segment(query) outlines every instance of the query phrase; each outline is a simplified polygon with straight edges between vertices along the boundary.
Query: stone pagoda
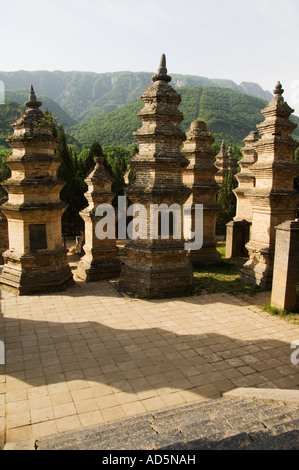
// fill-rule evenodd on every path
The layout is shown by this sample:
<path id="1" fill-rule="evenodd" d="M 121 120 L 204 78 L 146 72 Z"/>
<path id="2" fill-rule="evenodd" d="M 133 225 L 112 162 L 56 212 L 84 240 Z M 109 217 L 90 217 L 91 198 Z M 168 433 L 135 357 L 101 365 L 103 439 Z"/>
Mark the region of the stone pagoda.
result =
<path id="1" fill-rule="evenodd" d="M 3 254 L 5 264 L 0 279 L 1 288 L 15 291 L 21 295 L 41 292 L 62 290 L 74 283 L 71 270 L 67 262 L 67 250 L 62 246 L 61 218 L 66 206 L 60 199 L 59 195 L 64 183 L 56 178 L 56 172 L 60 163 L 54 154 L 57 143 L 52 133 L 52 125 L 47 120 L 40 109 L 42 103 L 37 100 L 32 86 L 29 99 L 26 105 L 27 109 L 13 125 L 14 133 L 8 138 L 8 142 L 12 148 L 12 155 L 5 160 L 11 170 L 11 177 L 4 182 L 3 186 L 8 194 L 8 200 L 0 207 L 8 220 L 9 248 Z"/>
<path id="2" fill-rule="evenodd" d="M 226 152 L 226 149 L 225 140 L 223 140 L 221 145 L 220 152 L 216 155 L 215 166 L 216 166 L 218 170 L 216 174 L 215 175 L 215 179 L 220 187 L 225 177 L 228 175 L 229 171 L 229 157 Z"/>
<path id="3" fill-rule="evenodd" d="M 259 140 L 259 135 L 258 131 L 252 131 L 243 141 L 245 145 L 241 150 L 243 157 L 239 162 L 241 171 L 235 175 L 238 182 L 238 187 L 234 191 L 237 198 L 237 204 L 236 215 L 234 220 L 239 221 L 245 220 L 251 223 L 252 219 L 252 210 L 250 201 L 247 196 L 247 190 L 253 189 L 255 186 L 255 177 L 251 170 L 251 166 L 257 161 L 257 152 L 256 148 Z"/>
<path id="4" fill-rule="evenodd" d="M 293 181 L 298 168 L 293 159 L 294 152 L 298 145 L 293 139 L 291 135 L 296 126 L 289 118 L 293 111 L 284 100 L 282 85 L 278 82 L 274 91 L 274 98 L 262 112 L 266 119 L 257 127 L 261 135 L 256 147 L 258 159 L 250 168 L 255 178 L 255 188 L 248 190 L 247 194 L 250 200 L 252 208 L 252 224 L 250 240 L 246 246 L 248 250 L 250 259 L 244 266 L 241 278 L 247 282 L 256 284 L 264 288 L 271 288 L 272 282 L 275 239 L 275 227 L 287 220 L 293 220 L 299 200 L 299 193 L 293 188 Z"/>
<path id="5" fill-rule="evenodd" d="M 251 223 L 252 221 L 252 210 L 250 200 L 247 196 L 247 191 L 255 187 L 255 177 L 249 168 L 257 161 L 257 155 L 256 146 L 259 139 L 259 135 L 257 131 L 252 131 L 243 141 L 245 145 L 241 150 L 243 157 L 239 162 L 241 171 L 235 175 L 238 182 L 238 186 L 234 191 L 237 201 L 236 215 L 233 220 L 227 224 L 226 243 L 226 257 L 229 258 L 237 256 L 247 256 L 248 252 L 245 246 L 249 240 Z"/>
<path id="6" fill-rule="evenodd" d="M 238 168 L 238 164 L 237 160 L 234 156 L 233 154 L 232 147 L 229 147 L 228 150 L 227 154 L 228 160 L 228 165 L 229 171 L 230 171 L 235 175 L 237 172 Z"/>
<path id="7" fill-rule="evenodd" d="M 77 272 L 78 277 L 88 282 L 118 277 L 120 272 L 120 261 L 117 257 L 116 237 L 103 239 L 97 238 L 96 231 L 96 226 L 100 219 L 96 214 L 97 207 L 102 204 L 111 204 L 115 195 L 111 190 L 113 179 L 104 167 L 104 156 L 101 150 L 100 154 L 94 158 L 95 164 L 95 168 L 85 180 L 88 186 L 88 191 L 84 194 L 89 204 L 80 214 L 85 223 L 85 243 L 83 247 L 85 254 L 78 263 Z M 115 218 L 112 222 L 115 227 Z"/>
<path id="8" fill-rule="evenodd" d="M 192 205 L 192 215 L 194 215 L 194 210 L 195 204 L 203 204 L 203 247 L 199 250 L 191 250 L 189 255 L 192 262 L 208 262 L 210 263 L 219 261 L 220 255 L 216 248 L 216 240 L 215 236 L 216 230 L 216 219 L 217 213 L 220 207 L 216 202 L 216 198 L 219 186 L 215 181 L 215 176 L 217 169 L 214 164 L 215 153 L 211 147 L 214 141 L 212 134 L 207 129 L 206 123 L 200 119 L 192 122 L 190 130 L 187 132 L 182 153 L 189 159 L 189 164 L 184 173 L 183 181 L 192 191 L 187 203 Z M 192 230 L 194 230 L 194 219 L 192 225 Z"/>
<path id="9" fill-rule="evenodd" d="M 136 181 L 126 189 L 126 195 L 132 204 L 139 205 L 139 228 L 140 236 L 130 241 L 126 246 L 128 257 L 122 269 L 119 284 L 120 289 L 127 292 L 134 293 L 142 297 L 168 297 L 189 294 L 191 290 L 193 282 L 192 266 L 186 252 L 182 225 L 183 213 L 182 207 L 190 195 L 190 190 L 183 183 L 183 172 L 188 164 L 187 158 L 182 155 L 180 148 L 185 138 L 185 133 L 179 128 L 184 115 L 177 109 L 182 97 L 169 85 L 171 77 L 167 75 L 166 60 L 163 54 L 158 72 L 152 79 L 154 84 L 145 91 L 142 96 L 144 107 L 138 114 L 142 122 L 142 127 L 134 134 L 139 144 L 139 153 L 132 158 L 131 164 L 136 173 Z M 170 206 L 174 204 L 178 205 L 181 213 L 179 222 L 182 230 L 180 236 L 173 236 L 171 228 L 172 217 L 169 213 L 170 230 L 167 239 L 162 236 L 161 227 L 162 213 L 152 220 L 152 208 L 154 204 Z M 155 236 L 151 235 L 153 227 Z"/>

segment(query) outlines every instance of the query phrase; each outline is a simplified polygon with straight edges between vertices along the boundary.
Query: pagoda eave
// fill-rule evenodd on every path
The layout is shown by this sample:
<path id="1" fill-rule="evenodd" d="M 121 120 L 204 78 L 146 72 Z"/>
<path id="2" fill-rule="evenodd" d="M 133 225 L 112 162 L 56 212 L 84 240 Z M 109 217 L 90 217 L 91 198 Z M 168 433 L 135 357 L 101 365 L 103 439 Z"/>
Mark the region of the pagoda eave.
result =
<path id="1" fill-rule="evenodd" d="M 61 180 L 54 180 L 50 178 L 44 179 L 31 179 L 33 180 L 27 179 L 21 180 L 13 179 L 9 179 L 2 183 L 2 186 L 6 189 L 14 189 L 18 187 L 23 188 L 21 187 L 32 188 L 36 188 L 45 186 L 50 187 L 58 187 L 62 188 L 65 184 L 65 182 Z"/>
<path id="2" fill-rule="evenodd" d="M 67 206 L 67 204 L 61 201 L 62 202 L 51 203 L 53 202 L 43 203 L 30 203 L 14 204 L 7 202 L 1 205 L 0 208 L 4 213 L 4 214 L 12 212 L 33 211 L 46 211 L 44 210 L 51 211 L 64 210 Z"/>
<path id="3" fill-rule="evenodd" d="M 15 163 L 19 163 L 26 164 L 27 162 L 30 164 L 33 162 L 51 162 L 51 166 L 55 165 L 58 167 L 61 163 L 61 161 L 57 158 L 56 158 L 49 154 L 40 154 L 42 153 L 36 154 L 33 153 L 29 155 L 25 154 L 20 156 L 11 155 L 9 156 L 5 159 L 5 163 L 6 163 L 10 165 L 14 165 Z"/>

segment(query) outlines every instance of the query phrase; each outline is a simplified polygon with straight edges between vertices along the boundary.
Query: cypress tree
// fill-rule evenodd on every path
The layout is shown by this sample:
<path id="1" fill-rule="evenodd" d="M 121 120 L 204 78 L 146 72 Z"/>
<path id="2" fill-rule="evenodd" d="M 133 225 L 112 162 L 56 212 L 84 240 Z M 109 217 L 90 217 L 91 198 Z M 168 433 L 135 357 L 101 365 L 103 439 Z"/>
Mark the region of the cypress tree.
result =
<path id="1" fill-rule="evenodd" d="M 85 180 L 90 173 L 91 173 L 94 168 L 95 164 L 94 157 L 104 157 L 103 151 L 101 146 L 98 140 L 94 140 L 94 141 L 89 151 L 86 159 L 84 160 L 80 160 L 79 165 L 79 175 L 81 179 Z"/>
<path id="2" fill-rule="evenodd" d="M 226 224 L 232 220 L 236 213 L 236 197 L 234 193 L 233 194 L 233 190 L 237 186 L 235 178 L 232 172 L 230 171 L 227 176 L 223 180 L 223 181 L 217 197 L 217 202 L 220 204 L 221 208 L 217 216 L 217 222 L 220 224 Z"/>
<path id="3" fill-rule="evenodd" d="M 62 125 L 60 125 L 57 130 L 58 145 L 56 151 L 56 156 L 60 159 L 61 164 L 57 171 L 57 176 L 65 182 L 65 185 L 62 189 L 60 195 L 61 199 L 68 204 L 68 206 L 62 217 L 62 231 L 64 235 L 74 236 L 79 235 L 84 228 L 84 224 L 79 212 L 88 204 L 83 194 L 87 189 L 85 182 L 80 178 L 76 169 L 76 156 L 74 160 L 72 152 L 68 146 L 64 129 Z"/>

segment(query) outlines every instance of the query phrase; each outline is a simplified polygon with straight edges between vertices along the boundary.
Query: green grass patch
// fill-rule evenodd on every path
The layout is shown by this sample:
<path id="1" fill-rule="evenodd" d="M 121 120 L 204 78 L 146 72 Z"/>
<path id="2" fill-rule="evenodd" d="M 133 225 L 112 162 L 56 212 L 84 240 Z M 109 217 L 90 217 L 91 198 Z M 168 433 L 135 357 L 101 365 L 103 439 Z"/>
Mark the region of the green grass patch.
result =
<path id="1" fill-rule="evenodd" d="M 270 315 L 277 316 L 287 321 L 291 322 L 295 324 L 299 324 L 299 313 L 293 312 L 289 310 L 285 309 L 280 309 L 272 306 L 268 303 L 262 306 L 263 310 L 270 314 Z"/>
<path id="2" fill-rule="evenodd" d="M 206 293 L 212 293 L 223 292 L 234 295 L 246 294 L 252 296 L 263 291 L 260 287 L 254 285 L 250 285 L 241 280 L 241 273 L 243 266 L 247 260 L 247 258 L 239 258 L 225 259 L 225 242 L 218 242 L 217 249 L 221 255 L 221 259 L 218 263 L 210 264 L 199 263 L 193 265 L 194 283 L 194 292 L 199 294 Z"/>

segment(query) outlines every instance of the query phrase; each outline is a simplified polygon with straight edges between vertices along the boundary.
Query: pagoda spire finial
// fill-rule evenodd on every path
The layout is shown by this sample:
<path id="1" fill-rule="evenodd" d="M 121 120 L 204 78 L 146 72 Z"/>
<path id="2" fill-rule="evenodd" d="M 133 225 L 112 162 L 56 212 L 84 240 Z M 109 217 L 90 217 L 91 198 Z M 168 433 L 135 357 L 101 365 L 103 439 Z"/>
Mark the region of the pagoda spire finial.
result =
<path id="1" fill-rule="evenodd" d="M 158 71 L 158 73 L 152 77 L 152 79 L 154 82 L 159 81 L 164 81 L 169 82 L 171 81 L 171 77 L 167 75 L 166 61 L 166 57 L 165 54 L 162 54 L 162 55 Z"/>
<path id="2" fill-rule="evenodd" d="M 34 90 L 33 85 L 31 85 L 29 97 L 28 101 L 24 104 L 29 108 L 39 108 L 42 104 L 42 102 L 38 101 L 37 100 L 36 95 Z"/>
<path id="3" fill-rule="evenodd" d="M 160 64 L 158 72 L 160 74 L 167 74 L 166 62 L 166 58 L 165 54 L 162 54 L 160 62 Z"/>
<path id="4" fill-rule="evenodd" d="M 282 89 L 282 86 L 279 80 L 276 85 L 274 92 L 273 90 L 274 95 L 277 95 L 282 96 L 283 92 L 284 94 L 284 89 Z"/>

